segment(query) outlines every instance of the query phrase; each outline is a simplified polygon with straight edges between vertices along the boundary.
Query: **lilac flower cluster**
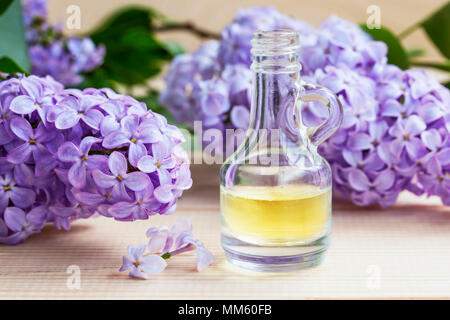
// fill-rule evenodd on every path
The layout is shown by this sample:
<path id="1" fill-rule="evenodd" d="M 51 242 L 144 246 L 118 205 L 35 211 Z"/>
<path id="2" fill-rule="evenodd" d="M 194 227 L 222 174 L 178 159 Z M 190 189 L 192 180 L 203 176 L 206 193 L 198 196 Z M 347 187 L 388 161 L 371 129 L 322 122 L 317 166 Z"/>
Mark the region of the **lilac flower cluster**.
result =
<path id="1" fill-rule="evenodd" d="M 304 81 L 320 84 L 330 89 L 339 97 L 344 109 L 344 120 L 340 130 L 327 141 L 320 146 L 320 151 L 330 163 L 334 174 L 334 188 L 337 194 L 359 205 L 380 205 L 385 207 L 393 204 L 402 190 L 408 190 L 418 194 L 438 195 L 446 205 L 450 205 L 450 92 L 422 70 L 403 71 L 387 62 L 387 47 L 383 42 L 374 41 L 355 24 L 333 16 L 326 20 L 316 29 L 303 22 L 281 14 L 272 7 L 254 7 L 238 12 L 233 22 L 223 29 L 220 41 L 211 41 L 204 44 L 194 53 L 179 56 L 173 61 L 166 77 L 167 88 L 161 95 L 161 103 L 169 108 L 177 121 L 190 124 L 195 120 L 202 120 L 204 128 L 246 128 L 249 120 L 251 77 L 249 67 L 251 63 L 250 42 L 254 31 L 288 28 L 300 33 L 302 74 Z M 302 111 L 302 122 L 307 126 L 318 126 L 328 115 L 327 108 L 320 104 L 304 104 Z"/>
<path id="2" fill-rule="evenodd" d="M 46 222 L 53 222 L 57 228 L 69 229 L 71 221 L 97 214 L 123 221 L 146 219 L 153 214 L 169 214 L 174 211 L 178 197 L 191 186 L 188 154 L 180 145 L 184 140 L 182 133 L 175 126 L 169 125 L 164 117 L 147 109 L 146 105 L 128 96 L 118 94 L 110 89 L 66 89 L 50 77 L 24 76 L 0 82 L 0 243 L 15 244 L 26 239 L 29 235 L 40 231 Z"/>
<path id="3" fill-rule="evenodd" d="M 160 227 L 152 227 L 145 233 L 149 239 L 148 244 L 138 245 L 130 245 L 127 249 L 127 256 L 123 256 L 123 262 L 119 272 L 129 271 L 129 276 L 135 278 L 148 279 L 148 274 L 154 274 L 162 272 L 167 266 L 166 260 L 173 256 L 190 251 L 195 250 L 197 254 L 197 271 L 201 272 L 207 267 L 214 263 L 214 257 L 205 247 L 203 243 L 193 237 L 191 221 L 183 219 L 175 222 L 170 229 L 164 226 Z"/>
<path id="4" fill-rule="evenodd" d="M 104 46 L 96 46 L 90 38 L 66 37 L 63 34 L 60 26 L 51 25 L 47 20 L 47 0 L 23 0 L 23 17 L 26 30 L 26 35 L 31 63 L 31 73 L 40 76 L 44 76 L 49 75 L 65 85 L 77 85 L 83 80 L 82 73 L 91 71 L 99 66 L 103 63 L 105 52 Z"/>

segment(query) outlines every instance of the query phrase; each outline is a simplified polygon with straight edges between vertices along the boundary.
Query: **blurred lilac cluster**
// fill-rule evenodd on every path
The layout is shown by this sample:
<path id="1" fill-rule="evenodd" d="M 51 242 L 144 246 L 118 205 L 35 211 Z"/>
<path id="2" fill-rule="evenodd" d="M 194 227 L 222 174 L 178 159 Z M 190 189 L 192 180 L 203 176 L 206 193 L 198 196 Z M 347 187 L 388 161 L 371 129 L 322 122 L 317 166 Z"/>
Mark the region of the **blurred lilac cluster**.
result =
<path id="1" fill-rule="evenodd" d="M 118 94 L 110 89 L 66 89 L 50 77 L 30 77 L 11 78 L 0 83 L 0 243 L 15 244 L 24 240 L 31 234 L 40 231 L 46 222 L 54 222 L 57 228 L 69 229 L 73 220 L 98 214 L 124 221 L 143 219 L 155 214 L 169 214 L 175 210 L 177 199 L 191 184 L 188 155 L 180 145 L 184 139 L 182 133 L 175 126 L 169 125 L 164 117 L 147 109 L 146 105 L 128 96 Z"/>
<path id="2" fill-rule="evenodd" d="M 190 124 L 195 120 L 202 120 L 204 128 L 246 128 L 249 120 L 251 77 L 249 67 L 251 63 L 250 42 L 254 31 L 290 28 L 299 33 L 301 46 L 300 54 L 303 80 L 328 87 L 339 97 L 344 109 L 344 120 L 340 130 L 320 147 L 320 151 L 330 163 L 334 176 L 334 189 L 338 195 L 359 205 L 379 205 L 386 207 L 393 204 L 402 190 L 409 190 L 417 194 L 438 195 L 446 205 L 450 205 L 450 92 L 422 70 L 403 71 L 387 62 L 387 48 L 384 43 L 371 40 L 357 25 L 334 16 L 326 20 L 316 29 L 303 22 L 281 14 L 271 7 L 254 7 L 246 10 L 240 10 L 232 23 L 223 29 L 220 41 L 211 41 L 204 44 L 194 53 L 179 56 L 173 61 L 166 78 L 167 87 L 160 97 L 161 103 L 169 108 L 177 121 Z M 327 108 L 320 104 L 304 104 L 302 111 L 302 121 L 307 126 L 318 126 L 328 115 Z"/>
<path id="3" fill-rule="evenodd" d="M 104 45 L 96 47 L 91 38 L 65 37 L 62 33 L 61 27 L 52 25 L 47 21 L 47 0 L 22 0 L 23 6 L 23 18 L 26 30 L 26 35 L 31 63 L 31 73 L 40 76 L 50 75 L 55 79 L 65 85 L 77 85 L 83 80 L 82 73 L 90 71 L 100 66 L 103 62 L 105 51 Z"/>

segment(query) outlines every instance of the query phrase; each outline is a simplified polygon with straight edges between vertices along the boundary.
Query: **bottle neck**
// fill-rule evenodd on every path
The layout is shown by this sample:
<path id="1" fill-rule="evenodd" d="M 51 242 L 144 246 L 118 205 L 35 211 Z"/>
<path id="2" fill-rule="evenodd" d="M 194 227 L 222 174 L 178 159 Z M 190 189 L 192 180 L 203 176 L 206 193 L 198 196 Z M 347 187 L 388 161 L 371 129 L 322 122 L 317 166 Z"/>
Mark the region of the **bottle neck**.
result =
<path id="1" fill-rule="evenodd" d="M 296 104 L 299 92 L 300 84 L 300 74 L 301 66 L 299 62 L 298 49 L 299 51 L 298 36 L 295 32 L 286 30 L 277 30 L 266 32 L 256 32 L 252 41 L 252 48 L 253 62 L 251 66 L 253 73 L 253 82 L 251 108 L 250 123 L 250 129 L 258 130 L 263 129 L 281 129 L 286 134 L 293 136 L 298 135 L 298 130 L 295 124 Z"/>

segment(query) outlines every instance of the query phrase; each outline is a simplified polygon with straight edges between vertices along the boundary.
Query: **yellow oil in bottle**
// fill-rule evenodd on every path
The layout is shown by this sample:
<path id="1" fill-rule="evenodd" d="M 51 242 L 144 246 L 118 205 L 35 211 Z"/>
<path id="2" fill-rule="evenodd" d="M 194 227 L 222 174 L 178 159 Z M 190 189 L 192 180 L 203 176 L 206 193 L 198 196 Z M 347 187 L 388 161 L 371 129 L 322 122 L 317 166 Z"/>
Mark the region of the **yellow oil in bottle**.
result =
<path id="1" fill-rule="evenodd" d="M 221 197 L 222 219 L 224 228 L 235 237 L 242 240 L 262 244 L 285 244 L 306 242 L 322 236 L 328 233 L 331 223 L 331 188 L 321 189 L 317 186 L 307 185 L 294 185 L 290 186 L 268 186 L 264 187 L 244 186 L 236 186 L 230 191 L 221 186 Z"/>

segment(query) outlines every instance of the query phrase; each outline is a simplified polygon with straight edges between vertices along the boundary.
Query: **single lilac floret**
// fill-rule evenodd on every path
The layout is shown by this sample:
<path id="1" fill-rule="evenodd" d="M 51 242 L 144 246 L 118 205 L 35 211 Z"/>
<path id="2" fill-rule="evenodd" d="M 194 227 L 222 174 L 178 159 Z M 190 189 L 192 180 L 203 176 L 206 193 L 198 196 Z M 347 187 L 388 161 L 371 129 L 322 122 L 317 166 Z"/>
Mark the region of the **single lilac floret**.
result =
<path id="1" fill-rule="evenodd" d="M 118 271 L 122 272 L 130 270 L 129 276 L 135 278 L 148 279 L 148 274 L 154 274 L 162 272 L 166 268 L 167 264 L 165 260 L 161 256 L 153 254 L 148 255 L 144 255 L 147 245 L 130 245 L 127 249 L 128 255 L 123 257 L 123 261 L 122 266 Z"/>

